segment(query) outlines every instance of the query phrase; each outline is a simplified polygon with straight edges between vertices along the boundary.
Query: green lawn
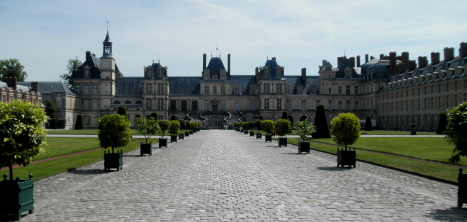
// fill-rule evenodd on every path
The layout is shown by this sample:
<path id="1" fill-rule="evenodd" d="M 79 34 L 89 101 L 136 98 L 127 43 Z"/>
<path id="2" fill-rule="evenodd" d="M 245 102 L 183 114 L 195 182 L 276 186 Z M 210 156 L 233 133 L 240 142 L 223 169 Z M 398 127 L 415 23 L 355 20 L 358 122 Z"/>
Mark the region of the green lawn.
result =
<path id="1" fill-rule="evenodd" d="M 46 139 L 47 145 L 43 147 L 45 151 L 45 153 L 39 155 L 33 158 L 33 161 L 35 161 L 63 155 L 80 152 L 93 149 L 100 148 L 99 143 L 99 138 L 63 138 L 47 137 Z"/>
<path id="2" fill-rule="evenodd" d="M 361 133 L 366 133 L 368 135 L 410 135 L 410 132 L 406 131 L 407 132 L 401 131 L 380 131 L 382 130 L 367 131 L 361 130 Z M 417 135 L 438 135 L 435 133 L 423 133 L 417 132 Z"/>
<path id="3" fill-rule="evenodd" d="M 417 137 L 409 138 L 411 137 L 393 138 L 382 137 L 378 138 L 359 138 L 356 143 L 351 146 L 356 148 L 394 154 L 421 159 L 437 161 L 439 162 L 448 163 L 448 159 L 451 155 L 454 147 L 445 141 L 444 138 L 423 138 Z M 337 144 L 330 138 L 328 139 L 314 139 L 312 140 L 331 144 Z M 460 166 L 461 165 L 467 166 L 467 160 L 461 158 Z"/>
<path id="4" fill-rule="evenodd" d="M 13 169 L 13 174 L 15 178 L 19 177 L 22 179 L 27 179 L 29 174 L 33 174 L 33 179 L 36 180 L 51 176 L 57 174 L 65 172 L 70 169 L 74 169 L 93 163 L 103 160 L 103 150 L 98 150 L 90 152 L 62 158 L 39 163 L 35 164 L 31 164 L 25 167 L 18 167 Z M 130 143 L 126 146 L 122 148 L 123 153 L 129 152 L 139 148 L 140 144 L 139 139 L 132 139 Z M 0 175 L 9 174 L 9 170 L 0 170 Z M 155 143 L 158 143 L 159 138 L 153 138 L 148 141 Z M 99 169 L 104 169 L 103 164 Z M 78 138 L 84 141 L 83 139 L 89 139 L 87 138 Z M 45 147 L 46 151 L 47 153 L 47 147 Z M 115 150 L 121 150 L 119 148 Z"/>
<path id="5" fill-rule="evenodd" d="M 357 159 L 402 170 L 436 178 L 457 183 L 458 169 L 460 168 L 457 166 L 452 166 L 433 163 L 416 160 L 412 160 L 400 157 L 391 156 L 383 154 L 373 153 L 365 151 L 359 150 L 357 153 Z M 337 148 L 333 146 L 322 144 L 315 143 L 311 143 L 312 149 L 323 151 L 329 153 L 336 154 Z M 297 144 L 298 138 L 289 138 L 288 142 L 293 144 Z M 337 168 L 337 161 L 336 166 Z"/>
<path id="6" fill-rule="evenodd" d="M 98 129 L 87 129 L 83 130 L 49 130 L 48 129 L 47 134 L 63 134 L 80 135 L 98 135 Z M 133 129 L 131 129 L 132 136 L 133 135 L 141 135 L 141 134 Z"/>

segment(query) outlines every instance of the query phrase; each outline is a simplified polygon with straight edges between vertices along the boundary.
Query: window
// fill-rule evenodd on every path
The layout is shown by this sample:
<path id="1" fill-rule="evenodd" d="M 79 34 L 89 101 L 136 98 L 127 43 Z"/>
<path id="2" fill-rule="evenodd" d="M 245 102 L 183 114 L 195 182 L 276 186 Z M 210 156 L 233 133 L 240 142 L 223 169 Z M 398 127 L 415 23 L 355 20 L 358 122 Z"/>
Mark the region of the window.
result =
<path id="1" fill-rule="evenodd" d="M 422 110 L 421 109 L 421 99 L 418 99 L 418 111 Z"/>
<path id="2" fill-rule="evenodd" d="M 292 104 L 291 100 L 287 100 L 287 110 L 289 111 L 293 110 L 292 109 L 291 103 Z"/>
<path id="3" fill-rule="evenodd" d="M 209 81 L 210 79 L 209 72 L 205 71 L 204 74 L 204 79 L 205 81 Z"/>
<path id="4" fill-rule="evenodd" d="M 350 85 L 347 85 L 346 88 L 346 95 L 350 95 Z"/>
<path id="5" fill-rule="evenodd" d="M 411 110 L 414 111 L 415 111 L 415 102 L 413 98 L 412 101 L 412 106 Z"/>
<path id="6" fill-rule="evenodd" d="M 94 100 L 92 102 L 92 110 L 97 110 L 97 102 L 98 101 Z"/>
<path id="7" fill-rule="evenodd" d="M 355 94 L 358 94 L 358 86 L 355 86 Z"/>
<path id="8" fill-rule="evenodd" d="M 329 73 L 328 78 L 329 79 L 331 79 L 331 75 Z"/>
<path id="9" fill-rule="evenodd" d="M 226 80 L 226 73 L 225 72 L 221 72 L 220 80 L 223 80 L 221 81 Z"/>
<path id="10" fill-rule="evenodd" d="M 163 78 L 163 69 L 159 67 L 157 73 L 157 77 L 159 78 Z"/>
<path id="11" fill-rule="evenodd" d="M 319 106 L 320 104 L 320 100 L 316 100 L 316 106 Z"/>
<path id="12" fill-rule="evenodd" d="M 221 105 L 221 111 L 225 111 L 225 101 L 221 101 L 220 103 Z"/>
<path id="13" fill-rule="evenodd" d="M 127 100 L 127 102 L 126 100 L 124 104 L 131 104 L 131 101 Z"/>
<path id="14" fill-rule="evenodd" d="M 440 95 L 438 98 L 438 110 L 442 109 L 442 98 Z"/>
<path id="15" fill-rule="evenodd" d="M 400 111 L 403 111 L 404 109 L 404 102 L 402 101 L 400 101 Z"/>
<path id="16" fill-rule="evenodd" d="M 209 101 L 205 101 L 204 104 L 204 111 L 209 111 Z"/>
<path id="17" fill-rule="evenodd" d="M 90 78 L 90 69 L 89 68 L 85 68 L 84 73 L 84 78 Z"/>
<path id="18" fill-rule="evenodd" d="M 277 99 L 277 110 L 282 110 L 282 100 L 281 99 Z"/>
<path id="19" fill-rule="evenodd" d="M 431 100 L 430 104 L 431 106 L 431 110 L 434 110 L 434 97 L 431 97 Z"/>
<path id="20" fill-rule="evenodd" d="M 79 95 L 80 93 L 80 86 L 78 86 L 80 85 L 76 86 L 76 90 Z"/>
<path id="21" fill-rule="evenodd" d="M 162 98 L 158 98 L 157 101 L 157 110 L 161 111 L 162 110 L 164 109 L 164 99 Z"/>
<path id="22" fill-rule="evenodd" d="M 192 108 L 191 106 L 192 111 L 198 111 L 198 104 L 197 106 L 198 102 L 199 101 L 192 101 Z"/>
<path id="23" fill-rule="evenodd" d="M 351 102 L 350 101 L 346 101 L 346 110 L 350 111 L 351 109 Z"/>
<path id="24" fill-rule="evenodd" d="M 221 94 L 224 95 L 225 95 L 225 86 L 221 86 Z"/>
<path id="25" fill-rule="evenodd" d="M 290 86 L 286 86 L 285 91 L 286 94 L 290 94 Z"/>
<path id="26" fill-rule="evenodd" d="M 421 94 L 421 88 L 418 88 L 418 96 L 422 95 Z"/>
<path id="27" fill-rule="evenodd" d="M 282 94 L 282 84 L 276 84 L 276 94 Z"/>
<path id="28" fill-rule="evenodd" d="M 428 108 L 427 102 L 427 98 L 424 98 L 424 110 L 427 110 Z"/>
<path id="29" fill-rule="evenodd" d="M 151 99 L 147 98 L 149 99 L 146 99 L 146 110 L 151 110 Z"/>
<path id="30" fill-rule="evenodd" d="M 263 87 L 263 93 L 265 94 L 269 94 L 270 90 L 269 92 L 270 86 L 270 84 L 269 83 L 265 83 Z"/>
<path id="31" fill-rule="evenodd" d="M 446 108 L 450 108 L 450 100 L 449 102 L 450 98 L 448 94 L 446 97 Z"/>
<path id="32" fill-rule="evenodd" d="M 331 94 L 331 88 L 329 88 L 328 91 L 329 94 Z"/>
<path id="33" fill-rule="evenodd" d="M 263 77 L 265 78 L 269 78 L 269 68 L 267 67 L 266 66 L 263 70 Z"/>
<path id="34" fill-rule="evenodd" d="M 35 104 L 35 98 L 32 99 L 32 104 Z M 13 100 L 13 97 L 11 95 L 11 100 Z"/>
<path id="35" fill-rule="evenodd" d="M 205 86 L 205 94 L 209 94 L 209 87 L 207 86 Z"/>
<path id="36" fill-rule="evenodd" d="M 164 93 L 164 84 L 162 83 L 158 83 L 158 95 L 163 95 Z"/>
<path id="37" fill-rule="evenodd" d="M 89 101 L 88 100 L 84 100 L 83 103 L 83 109 L 85 110 L 89 110 Z"/>
<path id="38" fill-rule="evenodd" d="M 269 99 L 264 99 L 264 110 L 269 110 Z"/>
<path id="39" fill-rule="evenodd" d="M 240 91 L 239 86 L 235 86 L 234 90 L 234 94 L 237 95 L 241 94 L 238 92 Z"/>
<path id="40" fill-rule="evenodd" d="M 438 93 L 441 93 L 441 84 L 438 84 Z"/>
<path id="41" fill-rule="evenodd" d="M 423 87 L 423 94 L 426 95 L 427 95 L 427 87 L 425 87 L 427 86 Z"/>
<path id="42" fill-rule="evenodd" d="M 458 94 L 454 95 L 454 101 L 453 105 L 456 106 L 459 104 L 458 101 L 458 95 L 456 95 Z"/>
<path id="43" fill-rule="evenodd" d="M 213 94 L 216 95 L 217 95 L 217 87 L 215 86 L 213 86 Z"/>
<path id="44" fill-rule="evenodd" d="M 146 95 L 151 95 L 152 93 L 152 86 L 149 82 L 147 85 L 146 83 Z"/>
<path id="45" fill-rule="evenodd" d="M 456 81 L 452 84 L 454 84 L 454 91 L 457 91 L 458 89 L 458 82 Z M 456 102 L 456 104 L 457 104 L 457 103 Z"/>
<path id="46" fill-rule="evenodd" d="M 329 100 L 328 103 L 328 109 L 331 110 L 332 108 L 332 100 Z"/>
<path id="47" fill-rule="evenodd" d="M 90 117 L 88 116 L 83 116 L 83 122 L 85 126 L 85 127 L 89 127 L 90 123 Z"/>
<path id="48" fill-rule="evenodd" d="M 173 111 L 177 111 L 177 101 L 175 100 L 171 100 L 170 103 L 170 110 Z"/>
<path id="49" fill-rule="evenodd" d="M 395 112 L 398 112 L 399 110 L 399 106 L 398 108 L 399 102 L 395 102 Z"/>
<path id="50" fill-rule="evenodd" d="M 239 107 L 240 103 L 239 101 L 235 101 L 235 111 L 239 111 Z"/>
<path id="51" fill-rule="evenodd" d="M 84 90 L 84 95 L 88 95 L 89 93 L 89 86 L 87 85 L 85 85 Z"/>
<path id="52" fill-rule="evenodd" d="M 415 95 L 415 91 L 414 90 L 416 89 L 412 88 L 412 97 Z"/>
<path id="53" fill-rule="evenodd" d="M 97 85 L 93 85 L 93 95 L 97 95 L 98 94 L 97 91 Z"/>
<path id="54" fill-rule="evenodd" d="M 446 92 L 449 92 L 449 87 L 450 87 L 449 83 L 450 82 L 446 83 Z"/>
<path id="55" fill-rule="evenodd" d="M 114 101 L 114 104 L 121 104 L 120 101 L 116 100 L 118 101 Z"/>
<path id="56" fill-rule="evenodd" d="M 355 101 L 355 110 L 359 111 L 358 110 L 359 108 L 358 107 L 358 101 Z"/>
<path id="57" fill-rule="evenodd" d="M 182 100 L 181 103 L 181 111 L 187 111 L 188 110 L 187 107 L 187 100 Z"/>
<path id="58" fill-rule="evenodd" d="M 297 93 L 298 95 L 302 95 L 303 93 L 303 85 L 302 87 L 301 85 L 297 87 Z"/>
<path id="59" fill-rule="evenodd" d="M 434 85 L 431 85 L 431 94 L 434 94 Z"/>
<path id="60" fill-rule="evenodd" d="M 342 101 L 339 101 L 338 104 L 338 110 L 342 110 Z"/>
<path id="61" fill-rule="evenodd" d="M 302 100 L 301 103 L 301 109 L 302 111 L 306 111 L 306 100 Z"/>
<path id="62" fill-rule="evenodd" d="M 338 86 L 338 93 L 341 94 L 342 94 L 342 86 Z"/>
<path id="63" fill-rule="evenodd" d="M 250 109 L 251 111 L 255 111 L 255 101 L 250 101 Z"/>

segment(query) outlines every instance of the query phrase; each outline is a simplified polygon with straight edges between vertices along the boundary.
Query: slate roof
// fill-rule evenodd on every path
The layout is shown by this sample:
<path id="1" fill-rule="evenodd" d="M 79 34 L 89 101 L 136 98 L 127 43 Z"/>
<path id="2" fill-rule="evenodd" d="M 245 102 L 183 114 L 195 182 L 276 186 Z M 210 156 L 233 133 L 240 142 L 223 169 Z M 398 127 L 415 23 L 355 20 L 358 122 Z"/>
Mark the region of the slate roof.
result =
<path id="1" fill-rule="evenodd" d="M 276 67 L 280 65 L 278 65 L 276 60 L 274 60 L 270 59 L 272 60 L 267 60 L 264 67 L 262 67 L 263 70 L 266 65 L 269 69 L 269 75 L 271 77 L 267 79 L 279 79 L 283 77 L 276 77 Z M 263 79 L 264 78 L 262 69 L 261 71 L 261 79 Z"/>
<path id="2" fill-rule="evenodd" d="M 24 92 L 30 91 L 29 88 L 30 87 L 24 86 L 23 84 L 19 84 L 24 82 L 17 82 L 17 85 L 16 90 L 20 89 Z M 8 89 L 8 85 L 4 82 L 1 82 L 0 80 L 0 89 L 4 87 L 7 87 Z"/>
<path id="3" fill-rule="evenodd" d="M 249 95 L 249 90 L 250 92 L 249 86 L 252 85 L 257 85 L 255 75 L 233 75 L 230 80 L 231 86 L 231 90 L 230 95 L 233 95 L 234 91 L 234 86 L 238 85 L 240 86 L 241 94 L 242 95 Z"/>
<path id="4" fill-rule="evenodd" d="M 315 88 L 315 90 L 318 90 L 319 82 L 319 76 L 307 76 L 306 79 L 306 83 L 305 85 L 301 76 L 284 76 L 286 85 L 291 87 L 291 95 L 298 95 L 297 92 L 297 87 L 301 85 L 304 85 L 303 92 L 301 95 L 308 95 L 310 94 L 309 90 L 313 85 Z"/>
<path id="5" fill-rule="evenodd" d="M 365 76 L 367 76 L 371 74 L 373 74 L 373 78 L 371 79 L 388 79 L 391 77 L 390 74 L 390 70 L 389 61 L 385 60 L 374 59 L 366 63 L 361 66 L 361 74 Z"/>
<path id="6" fill-rule="evenodd" d="M 164 68 L 165 70 L 164 69 L 164 74 L 163 78 L 167 78 L 167 67 L 162 67 L 163 66 L 159 63 L 152 63 L 151 66 L 153 70 L 153 79 L 158 79 L 157 76 L 157 69 L 160 67 Z"/>
<path id="7" fill-rule="evenodd" d="M 111 44 L 111 40 L 110 39 L 108 30 L 107 29 L 107 34 L 105 39 L 104 42 L 110 42 Z"/>
<path id="8" fill-rule="evenodd" d="M 220 76 L 220 70 L 222 69 L 226 70 L 226 75 L 227 74 L 227 70 L 225 68 L 223 63 L 220 57 L 211 57 L 211 58 L 207 67 L 207 69 L 210 69 L 210 77 L 212 78 L 213 75 L 217 75 Z"/>
<path id="9" fill-rule="evenodd" d="M 202 80 L 202 77 L 168 77 L 169 83 L 169 95 L 199 95 L 200 91 L 200 86 L 199 82 Z"/>
<path id="10" fill-rule="evenodd" d="M 142 82 L 143 78 L 139 77 L 118 77 L 115 79 L 116 85 L 116 96 L 141 96 L 143 91 L 142 90 Z"/>
<path id="11" fill-rule="evenodd" d="M 70 89 L 63 83 L 60 81 L 39 81 L 39 89 L 38 89 L 41 94 L 62 93 L 71 94 L 76 95 L 76 93 Z M 26 82 L 18 82 L 17 85 L 21 85 L 28 88 L 32 85 L 30 81 Z"/>
<path id="12" fill-rule="evenodd" d="M 336 74 L 336 78 L 345 78 L 345 70 L 347 67 L 351 67 L 352 69 L 352 78 L 360 78 L 360 76 L 359 76 L 350 62 L 347 58 L 348 57 L 344 56 L 340 63 L 338 65 L 338 70 Z"/>
<path id="13" fill-rule="evenodd" d="M 91 73 L 90 78 L 93 79 L 99 79 L 100 77 L 100 71 L 99 67 L 100 63 L 100 59 L 95 56 L 91 54 L 90 56 L 86 58 L 86 60 L 81 67 L 79 67 L 77 72 L 74 78 L 84 78 L 84 68 L 86 65 L 90 67 L 91 67 Z"/>

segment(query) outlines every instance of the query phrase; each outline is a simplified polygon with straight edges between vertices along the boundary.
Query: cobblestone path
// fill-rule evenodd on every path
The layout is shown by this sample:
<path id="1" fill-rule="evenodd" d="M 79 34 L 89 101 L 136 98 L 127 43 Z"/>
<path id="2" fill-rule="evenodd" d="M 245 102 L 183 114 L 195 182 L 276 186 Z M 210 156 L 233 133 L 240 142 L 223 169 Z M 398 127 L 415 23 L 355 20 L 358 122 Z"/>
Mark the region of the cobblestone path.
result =
<path id="1" fill-rule="evenodd" d="M 123 171 L 103 172 L 103 161 L 82 168 L 35 182 L 35 214 L 23 215 L 22 221 L 277 221 L 457 221 L 467 221 L 467 210 L 456 208 L 457 190 L 455 186 L 363 163 L 357 161 L 357 168 L 336 168 L 336 156 L 314 151 L 309 154 L 296 155 L 297 147 L 290 144 L 286 147 L 279 148 L 276 142 L 271 143 L 229 130 L 212 130 L 199 132 L 177 143 L 171 143 L 167 149 L 156 149 L 152 156 L 139 157 L 139 150 L 124 154 Z"/>

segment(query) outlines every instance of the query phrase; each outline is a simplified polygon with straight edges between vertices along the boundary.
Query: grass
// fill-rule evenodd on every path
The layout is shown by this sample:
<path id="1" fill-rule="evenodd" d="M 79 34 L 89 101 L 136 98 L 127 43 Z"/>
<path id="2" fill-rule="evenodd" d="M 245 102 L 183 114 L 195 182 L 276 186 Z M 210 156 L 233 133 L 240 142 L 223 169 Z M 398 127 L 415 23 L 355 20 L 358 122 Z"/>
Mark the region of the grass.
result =
<path id="1" fill-rule="evenodd" d="M 61 134 L 78 135 L 98 135 L 98 129 L 85 129 L 83 130 L 48 130 L 47 134 Z M 131 129 L 131 134 L 134 135 L 141 135 L 140 133 L 133 129 Z"/>
<path id="2" fill-rule="evenodd" d="M 363 130 L 359 131 L 362 133 L 366 133 L 368 135 L 410 135 L 410 132 L 408 131 L 384 131 L 380 130 L 368 131 Z M 439 135 L 435 133 L 429 133 L 417 132 L 417 135 Z"/>
<path id="3" fill-rule="evenodd" d="M 360 160 L 373 163 L 380 165 L 398 169 L 418 174 L 436 178 L 452 182 L 457 183 L 458 169 L 460 168 L 457 166 L 444 165 L 416 160 L 408 159 L 400 157 L 392 156 L 364 151 L 359 150 L 357 153 L 357 159 Z M 313 149 L 333 154 L 336 154 L 338 148 L 325 144 L 311 143 L 312 150 Z M 298 143 L 298 138 L 288 138 L 288 142 L 297 145 Z"/>
<path id="4" fill-rule="evenodd" d="M 103 150 L 99 150 L 90 152 L 67 157 L 57 159 L 29 165 L 25 167 L 18 167 L 13 169 L 13 174 L 15 178 L 19 177 L 22 179 L 27 179 L 29 174 L 33 174 L 33 179 L 37 180 L 54 175 L 65 172 L 70 169 L 74 169 L 103 160 Z M 115 150 L 121 150 L 125 153 L 138 149 L 140 144 L 139 139 L 132 139 L 128 145 L 124 147 Z M 9 170 L 5 169 L 0 171 L 0 175 L 9 174 Z M 158 138 L 152 138 L 148 142 L 158 143 Z M 103 164 L 100 168 L 103 169 Z"/>
<path id="5" fill-rule="evenodd" d="M 47 146 L 43 146 L 45 153 L 39 155 L 34 157 L 32 161 L 36 161 L 53 157 L 59 156 L 95 149 L 100 147 L 98 138 L 64 138 L 46 137 Z"/>

